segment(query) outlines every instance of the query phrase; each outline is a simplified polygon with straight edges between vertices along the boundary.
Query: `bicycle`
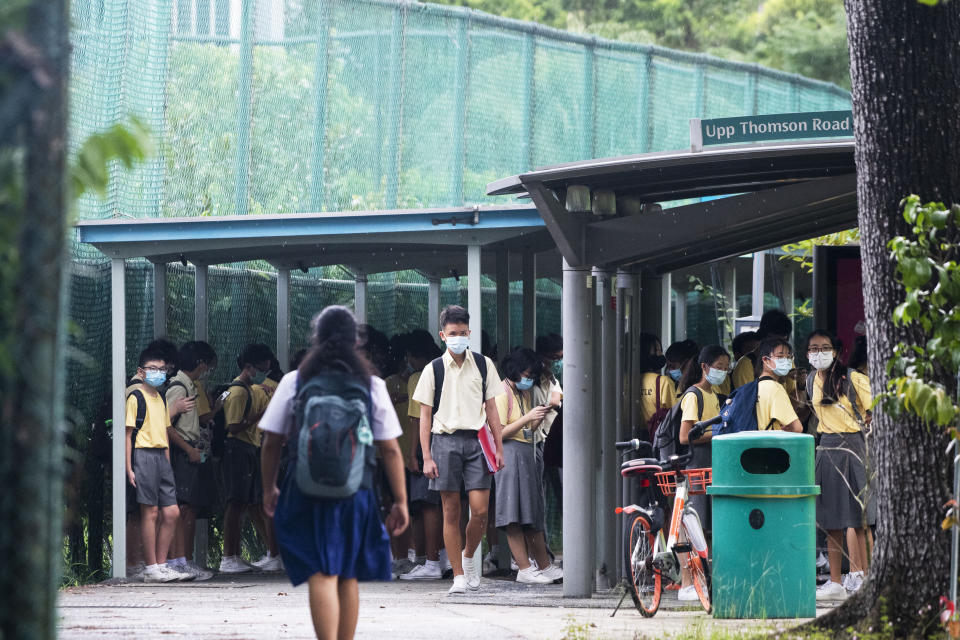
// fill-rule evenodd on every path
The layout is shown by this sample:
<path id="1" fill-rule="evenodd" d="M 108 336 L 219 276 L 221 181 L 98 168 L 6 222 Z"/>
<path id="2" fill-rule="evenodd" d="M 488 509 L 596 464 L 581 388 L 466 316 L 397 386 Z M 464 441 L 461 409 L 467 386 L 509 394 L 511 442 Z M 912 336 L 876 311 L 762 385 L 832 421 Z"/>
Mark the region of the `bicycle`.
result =
<path id="1" fill-rule="evenodd" d="M 711 481 L 712 468 L 683 469 L 693 456 L 693 447 L 710 444 L 694 444 L 719 418 L 695 423 L 690 432 L 690 450 L 687 454 L 670 456 L 667 460 L 645 457 L 629 460 L 621 464 L 621 475 L 638 483 L 642 491 L 640 499 L 648 501 L 646 506 L 630 505 L 617 508 L 616 513 L 625 515 L 624 552 L 628 590 L 638 611 L 645 617 L 653 617 L 659 608 L 665 577 L 679 584 L 681 580 L 681 565 L 690 572 L 697 595 L 706 612 L 711 613 L 710 582 L 711 578 L 708 547 L 699 516 L 687 501 L 690 495 L 704 494 Z M 657 503 L 654 480 L 665 496 L 676 495 L 668 532 L 665 538 L 663 529 L 665 510 Z M 634 440 L 616 443 L 616 448 L 624 455 L 636 452 L 644 445 L 652 450 L 650 443 Z"/>

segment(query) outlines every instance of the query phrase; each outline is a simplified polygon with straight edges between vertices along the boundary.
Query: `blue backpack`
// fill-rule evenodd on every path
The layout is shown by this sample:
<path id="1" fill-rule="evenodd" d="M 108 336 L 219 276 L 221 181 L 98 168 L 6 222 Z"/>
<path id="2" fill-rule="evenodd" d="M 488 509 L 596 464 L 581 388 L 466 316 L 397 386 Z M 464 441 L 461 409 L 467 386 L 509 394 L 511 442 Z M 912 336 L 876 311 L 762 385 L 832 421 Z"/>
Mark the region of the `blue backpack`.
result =
<path id="1" fill-rule="evenodd" d="M 356 377 L 337 371 L 323 371 L 301 385 L 299 381 L 295 405 L 295 416 L 298 432 L 292 443 L 291 459 L 294 465 L 294 477 L 300 491 L 311 498 L 342 499 L 351 497 L 361 488 L 372 488 L 375 465 L 372 430 L 370 425 L 371 401 L 369 389 Z"/>
<path id="2" fill-rule="evenodd" d="M 713 427 L 713 436 L 722 435 L 744 431 L 753 431 L 758 430 L 757 416 L 758 388 L 760 380 L 774 380 L 770 377 L 764 376 L 734 389 L 726 402 L 720 409 L 721 423 Z"/>

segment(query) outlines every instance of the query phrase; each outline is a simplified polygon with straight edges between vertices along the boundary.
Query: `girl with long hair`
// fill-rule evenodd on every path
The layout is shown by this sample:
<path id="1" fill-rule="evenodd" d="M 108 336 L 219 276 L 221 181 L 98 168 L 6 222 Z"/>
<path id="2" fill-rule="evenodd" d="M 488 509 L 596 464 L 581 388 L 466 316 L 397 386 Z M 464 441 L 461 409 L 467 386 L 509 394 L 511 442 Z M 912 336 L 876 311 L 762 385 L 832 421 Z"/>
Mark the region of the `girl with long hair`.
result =
<path id="1" fill-rule="evenodd" d="M 357 323 L 351 311 L 341 306 L 331 306 L 323 310 L 314 320 L 312 346 L 297 370 L 283 377 L 260 424 L 265 433 L 262 449 L 263 509 L 273 519 L 283 564 L 293 585 L 308 582 L 310 610 L 317 638 L 351 638 L 356 628 L 359 604 L 358 580 L 389 580 L 391 576 L 391 556 L 387 528 L 393 536 L 402 533 L 408 525 L 408 516 L 402 456 L 396 439 L 401 429 L 384 382 L 372 374 L 372 367 L 358 348 Z M 321 499 L 305 495 L 298 489 L 291 464 L 278 489 L 278 468 L 283 442 L 299 436 L 294 411 L 298 389 L 315 376 L 332 373 L 360 382 L 369 389 L 369 423 L 384 465 L 394 501 L 385 526 L 381 523 L 374 490 L 363 485 L 353 496 L 343 499 Z"/>

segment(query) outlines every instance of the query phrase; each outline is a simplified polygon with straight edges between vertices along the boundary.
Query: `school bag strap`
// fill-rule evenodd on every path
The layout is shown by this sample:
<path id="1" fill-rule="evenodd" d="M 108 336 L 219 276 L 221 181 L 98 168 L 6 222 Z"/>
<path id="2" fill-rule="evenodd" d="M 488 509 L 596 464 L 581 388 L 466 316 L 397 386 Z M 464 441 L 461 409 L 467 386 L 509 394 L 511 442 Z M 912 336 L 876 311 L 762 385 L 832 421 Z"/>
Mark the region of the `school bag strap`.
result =
<path id="1" fill-rule="evenodd" d="M 180 387 L 184 388 L 185 392 L 187 391 L 186 385 L 180 380 L 174 380 L 167 388 L 166 392 L 168 392 L 175 387 Z M 183 414 L 178 414 L 171 422 L 171 426 L 176 427 L 182 415 Z M 166 396 L 164 393 L 164 399 Z"/>
<path id="2" fill-rule="evenodd" d="M 857 423 L 862 426 L 865 423 L 863 417 L 858 407 L 858 397 L 852 381 L 852 374 L 854 370 L 849 367 L 843 379 L 843 393 L 848 399 L 851 405 Z M 817 371 L 815 370 L 809 373 L 807 377 L 807 384 L 806 388 L 811 404 L 813 401 L 813 392 Z"/>
<path id="3" fill-rule="evenodd" d="M 655 411 L 659 411 L 661 408 L 661 375 L 657 374 L 656 378 L 655 387 Z"/>
<path id="4" fill-rule="evenodd" d="M 137 411 L 135 419 L 135 426 L 132 435 L 132 440 L 133 448 L 136 448 L 136 443 L 138 435 L 145 421 L 147 408 L 145 397 L 141 389 L 134 389 L 127 394 L 127 398 L 134 397 L 137 403 Z"/>
<path id="5" fill-rule="evenodd" d="M 246 420 L 252 407 L 252 387 L 247 383 L 243 381 L 233 380 L 228 387 L 228 390 L 237 387 L 245 388 L 246 394 L 246 401 L 242 419 Z"/>
<path id="6" fill-rule="evenodd" d="M 698 422 L 702 421 L 704 402 L 702 391 L 697 387 L 693 385 L 685 391 L 683 395 L 685 395 L 688 393 L 693 393 L 696 397 L 698 409 Z M 681 403 L 682 401 L 682 395 L 681 397 Z"/>
<path id="7" fill-rule="evenodd" d="M 439 408 L 442 394 L 443 383 L 445 376 L 445 369 L 442 356 L 434 359 L 431 363 L 434 377 L 434 392 L 433 413 L 436 414 Z M 474 361 L 481 376 L 481 404 L 485 403 L 485 396 L 487 376 L 487 366 L 485 356 L 471 351 Z"/>
<path id="8" fill-rule="evenodd" d="M 507 405 L 508 409 L 506 419 L 508 422 L 513 409 L 514 404 L 514 400 L 513 391 L 506 379 L 503 382 L 503 386 L 507 396 Z"/>

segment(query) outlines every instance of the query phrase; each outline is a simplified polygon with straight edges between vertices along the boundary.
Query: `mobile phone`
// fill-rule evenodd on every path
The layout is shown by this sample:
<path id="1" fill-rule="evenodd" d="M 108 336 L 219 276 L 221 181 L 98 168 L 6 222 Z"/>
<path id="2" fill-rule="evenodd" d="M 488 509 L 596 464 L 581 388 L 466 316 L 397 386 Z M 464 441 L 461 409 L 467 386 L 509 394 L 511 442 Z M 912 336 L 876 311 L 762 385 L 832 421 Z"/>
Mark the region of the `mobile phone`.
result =
<path id="1" fill-rule="evenodd" d="M 231 395 L 231 391 L 230 390 L 226 390 L 219 396 L 218 401 L 223 402 Z"/>

